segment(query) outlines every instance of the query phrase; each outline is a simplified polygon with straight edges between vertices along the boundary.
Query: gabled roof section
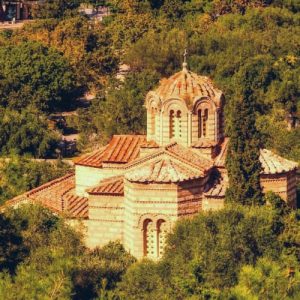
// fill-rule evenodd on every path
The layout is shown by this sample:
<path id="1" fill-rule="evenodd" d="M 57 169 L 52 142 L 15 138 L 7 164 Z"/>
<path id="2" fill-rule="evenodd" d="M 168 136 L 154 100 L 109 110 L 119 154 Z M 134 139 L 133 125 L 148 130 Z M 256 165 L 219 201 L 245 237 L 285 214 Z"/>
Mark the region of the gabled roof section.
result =
<path id="1" fill-rule="evenodd" d="M 205 197 L 210 198 L 223 198 L 225 197 L 225 193 L 228 186 L 228 180 L 227 175 L 224 175 L 223 173 L 223 175 L 215 179 L 215 180 L 212 184 L 208 183 L 205 188 L 204 191 L 204 193 Z"/>
<path id="2" fill-rule="evenodd" d="M 271 151 L 266 149 L 262 149 L 261 151 L 260 149 L 260 161 L 262 165 L 263 173 L 264 174 L 277 174 L 287 172 L 294 170 L 298 168 L 298 164 L 295 162 L 286 159 L 280 156 L 275 154 Z"/>
<path id="3" fill-rule="evenodd" d="M 148 155 L 140 158 L 131 162 L 125 166 L 126 170 L 134 168 L 148 164 L 149 161 L 157 160 L 162 157 L 166 157 L 173 160 L 185 165 L 188 167 L 193 168 L 201 172 L 204 177 L 205 173 L 213 167 L 213 161 L 208 159 L 202 155 L 197 153 L 190 149 L 182 146 L 176 143 L 173 143 L 160 148 Z"/>
<path id="4" fill-rule="evenodd" d="M 286 159 L 276 154 L 269 150 L 265 149 L 261 149 L 260 152 L 260 157 L 259 157 L 262 167 L 262 174 L 268 175 L 271 174 L 278 174 L 287 172 L 292 171 L 298 168 L 298 164 L 295 162 Z M 215 166 L 223 168 L 225 167 L 225 163 L 227 154 L 229 140 L 230 139 L 226 138 L 221 146 L 221 150 L 220 154 L 216 157 L 215 162 Z"/>
<path id="5" fill-rule="evenodd" d="M 83 157 L 75 162 L 76 165 L 88 166 L 93 167 L 99 168 L 103 167 L 103 163 L 120 164 L 125 164 L 134 160 L 138 157 L 141 145 L 146 143 L 146 136 L 142 135 L 114 135 L 108 145 L 103 150 L 99 150 L 92 153 Z"/>
<path id="6" fill-rule="evenodd" d="M 162 157 L 155 161 L 150 162 L 146 165 L 135 169 L 125 175 L 126 179 L 133 182 L 148 183 L 176 183 L 194 179 L 199 178 L 203 176 L 202 172 L 196 170 L 179 164 L 171 159 Z"/>
<path id="7" fill-rule="evenodd" d="M 124 177 L 122 176 L 117 176 L 119 177 L 114 177 L 106 179 L 102 181 L 96 186 L 87 190 L 88 193 L 92 195 L 104 195 L 123 196 L 124 194 Z"/>
<path id="8" fill-rule="evenodd" d="M 88 199 L 84 197 L 77 196 L 74 192 L 75 184 L 75 177 L 73 173 L 70 173 L 60 178 L 53 180 L 17 197 L 7 202 L 6 202 L 5 206 L 14 206 L 20 204 L 29 202 L 39 204 L 51 210 L 56 213 L 62 213 L 69 217 L 74 218 L 88 218 Z"/>

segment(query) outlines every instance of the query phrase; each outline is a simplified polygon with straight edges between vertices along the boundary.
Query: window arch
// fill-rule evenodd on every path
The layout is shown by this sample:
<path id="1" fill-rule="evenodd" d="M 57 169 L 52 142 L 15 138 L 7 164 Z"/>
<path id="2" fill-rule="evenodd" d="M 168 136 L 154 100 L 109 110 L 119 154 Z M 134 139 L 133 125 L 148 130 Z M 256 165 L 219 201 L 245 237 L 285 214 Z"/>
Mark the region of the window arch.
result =
<path id="1" fill-rule="evenodd" d="M 200 108 L 198 111 L 198 138 L 201 138 L 202 136 L 202 111 Z"/>
<path id="2" fill-rule="evenodd" d="M 165 220 L 160 219 L 160 220 L 157 221 L 157 251 L 158 257 L 162 257 L 166 243 L 166 236 L 168 231 L 167 228 L 167 224 Z"/>
<path id="3" fill-rule="evenodd" d="M 151 108 L 151 135 L 155 135 L 156 131 L 156 114 L 157 110 L 155 108 Z"/>
<path id="4" fill-rule="evenodd" d="M 176 114 L 176 129 L 175 134 L 176 138 L 181 138 L 182 134 L 182 123 L 181 125 L 182 119 L 182 114 L 180 110 L 178 110 Z"/>
<path id="5" fill-rule="evenodd" d="M 156 247 L 156 233 L 155 226 L 152 220 L 150 219 L 146 219 L 143 224 L 143 236 L 144 252 L 144 256 L 151 257 L 155 257 L 157 256 Z"/>
<path id="6" fill-rule="evenodd" d="M 203 127 L 202 125 L 203 129 L 203 136 L 206 137 L 207 133 L 207 127 L 208 113 L 208 109 L 206 109 L 204 110 L 203 123 Z"/>
<path id="7" fill-rule="evenodd" d="M 205 110 L 199 109 L 198 112 L 198 138 L 205 137 L 207 136 L 208 126 L 208 119 L 209 113 L 208 109 L 203 109 Z"/>
<path id="8" fill-rule="evenodd" d="M 170 139 L 174 137 L 175 135 L 175 114 L 174 110 L 171 110 L 169 114 L 169 135 Z"/>

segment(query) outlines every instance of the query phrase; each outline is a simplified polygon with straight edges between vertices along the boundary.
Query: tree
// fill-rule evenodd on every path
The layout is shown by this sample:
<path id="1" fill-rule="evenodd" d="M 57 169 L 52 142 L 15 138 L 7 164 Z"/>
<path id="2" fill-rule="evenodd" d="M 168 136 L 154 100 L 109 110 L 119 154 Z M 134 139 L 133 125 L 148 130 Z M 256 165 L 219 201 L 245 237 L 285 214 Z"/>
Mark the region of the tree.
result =
<path id="1" fill-rule="evenodd" d="M 22 238 L 16 227 L 12 224 L 11 220 L 1 213 L 0 216 L 0 271 L 7 270 L 13 273 L 17 265 L 21 262 L 23 258 L 24 250 L 25 250 L 22 245 Z"/>
<path id="2" fill-rule="evenodd" d="M 233 202 L 246 205 L 258 205 L 263 203 L 262 191 L 260 183 L 261 164 L 259 160 L 260 152 L 259 134 L 256 128 L 256 120 L 255 116 L 256 112 L 256 105 L 253 93 L 250 86 L 252 80 L 253 80 L 251 71 L 246 71 L 245 73 L 241 73 L 241 79 L 245 81 L 241 85 L 244 83 L 245 88 L 237 97 L 232 105 L 230 129 L 230 139 L 226 161 L 226 167 L 228 171 L 229 181 L 229 187 L 226 192 L 226 198 L 227 202 Z"/>
<path id="3" fill-rule="evenodd" d="M 79 8 L 81 1 L 82 0 L 48 0 L 44 1 L 40 1 L 39 3 L 34 5 L 33 8 L 32 14 L 34 18 L 40 18 L 44 19 L 51 18 L 61 18 L 67 14 L 72 12 Z"/>
<path id="4" fill-rule="evenodd" d="M 23 42 L 17 45 L 11 45 L 0 48 L 0 63 L 2 67 L 0 70 L 0 106 L 4 106 L 19 110 L 24 108 L 29 105 L 37 108 L 46 112 L 53 111 L 70 106 L 75 96 L 78 96 L 78 91 L 76 85 L 76 79 L 67 61 L 63 58 L 61 54 L 54 50 L 35 42 Z"/>
<path id="5" fill-rule="evenodd" d="M 93 101 L 92 105 L 87 114 L 81 114 L 81 127 L 85 126 L 87 130 L 86 134 L 90 134 L 92 129 L 93 130 L 102 137 L 101 138 L 106 140 L 114 134 L 124 134 L 128 133 L 135 134 L 144 133 L 146 126 L 146 113 L 143 106 L 146 93 L 155 85 L 158 80 L 158 75 L 154 72 L 149 72 L 145 71 L 140 73 L 134 73 L 127 76 L 124 82 L 115 81 L 109 85 L 107 89 L 100 92 L 97 98 Z"/>
<path id="6" fill-rule="evenodd" d="M 244 265 L 239 275 L 239 284 L 233 288 L 232 296 L 237 300 L 248 299 L 272 299 L 276 300 L 285 299 L 298 299 L 300 296 L 300 275 L 298 270 L 293 268 L 293 272 L 286 264 L 273 261 L 267 258 L 261 258 L 255 266 Z"/>
<path id="7" fill-rule="evenodd" d="M 57 134 L 49 130 L 46 118 L 35 109 L 33 110 L 27 108 L 20 112 L 7 109 L 5 110 L 0 108 L 0 154 L 5 155 L 13 153 L 20 155 L 27 154 L 37 157 L 42 157 L 51 154 L 56 146 L 58 139 Z"/>
<path id="8" fill-rule="evenodd" d="M 7 200 L 11 199 L 14 197 L 32 189 L 58 177 L 62 176 L 69 170 L 69 166 L 61 162 L 54 163 L 42 162 L 36 162 L 24 157 L 13 156 L 9 158 L 9 161 L 1 161 L 0 172 L 0 204 L 2 204 Z"/>

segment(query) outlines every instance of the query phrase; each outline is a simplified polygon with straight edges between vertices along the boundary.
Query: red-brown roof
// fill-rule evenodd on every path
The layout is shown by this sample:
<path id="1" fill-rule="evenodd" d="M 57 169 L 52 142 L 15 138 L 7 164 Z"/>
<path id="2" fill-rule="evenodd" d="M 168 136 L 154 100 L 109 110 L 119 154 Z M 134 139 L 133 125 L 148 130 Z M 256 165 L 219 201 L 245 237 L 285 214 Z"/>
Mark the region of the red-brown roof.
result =
<path id="1" fill-rule="evenodd" d="M 123 176 L 119 176 L 117 177 L 109 178 L 102 181 L 100 184 L 95 187 L 88 189 L 87 192 L 92 195 L 108 195 L 123 196 L 124 194 L 124 180 Z"/>
<path id="2" fill-rule="evenodd" d="M 286 159 L 277 155 L 271 151 L 266 149 L 262 149 L 261 151 L 260 149 L 260 161 L 262 166 L 263 172 L 263 174 L 275 174 L 287 172 L 294 170 L 298 168 L 298 164 L 295 162 Z"/>
<path id="3" fill-rule="evenodd" d="M 134 182 L 172 183 L 176 183 L 194 179 L 202 177 L 203 173 L 187 166 L 181 165 L 171 159 L 166 158 L 162 158 L 158 160 L 136 169 L 126 174 L 125 177 L 128 180 Z"/>
<path id="4" fill-rule="evenodd" d="M 193 105 L 195 101 L 202 97 L 208 97 L 215 101 L 215 103 L 219 106 L 222 93 L 219 89 L 215 87 L 213 83 L 208 77 L 204 76 L 200 76 L 195 73 L 191 72 L 184 68 L 183 70 L 175 74 L 169 78 L 161 80 L 158 89 L 154 91 L 163 101 L 173 98 L 180 98 L 184 100 L 189 108 Z"/>
<path id="5" fill-rule="evenodd" d="M 142 135 L 114 135 L 110 142 L 104 150 L 99 150 L 94 152 L 79 159 L 74 164 L 79 165 L 95 167 L 102 167 L 104 162 L 105 163 L 124 164 L 130 162 L 138 157 L 141 145 L 146 142 L 146 136 Z"/>
<path id="6" fill-rule="evenodd" d="M 276 154 L 269 150 L 265 149 L 261 149 L 260 152 L 260 156 L 259 158 L 261 163 L 262 169 L 262 174 L 277 174 L 287 172 L 294 170 L 298 168 L 298 164 L 295 162 L 286 159 Z M 215 161 L 215 165 L 218 167 L 225 167 L 226 156 L 227 154 L 229 138 L 225 139 L 222 145 L 221 146 L 221 150 L 220 154 L 216 157 Z"/>
<path id="7" fill-rule="evenodd" d="M 219 176 L 212 184 L 210 183 L 207 184 L 204 191 L 204 195 L 209 198 L 223 198 L 225 197 L 225 193 L 228 186 L 228 178 L 220 177 Z"/>
<path id="8" fill-rule="evenodd" d="M 199 153 L 199 154 L 188 148 L 182 146 L 176 143 L 174 143 L 165 147 L 166 151 L 170 153 L 177 156 L 180 159 L 190 163 L 204 171 L 208 170 L 212 167 L 213 163 L 213 161 L 205 157 Z"/>
<path id="9" fill-rule="evenodd" d="M 75 177 L 73 173 L 70 173 L 60 178 L 53 180 L 11 200 L 6 203 L 6 206 L 13 206 L 23 202 L 30 202 L 40 204 L 52 210 L 56 213 L 63 213 L 70 217 L 75 218 L 88 218 L 88 198 L 78 196 L 74 194 L 75 182 Z"/>
<path id="10" fill-rule="evenodd" d="M 217 142 L 211 140 L 203 139 L 205 140 L 200 140 L 195 143 L 194 143 L 192 147 L 195 148 L 208 148 L 213 147 L 217 145 Z"/>

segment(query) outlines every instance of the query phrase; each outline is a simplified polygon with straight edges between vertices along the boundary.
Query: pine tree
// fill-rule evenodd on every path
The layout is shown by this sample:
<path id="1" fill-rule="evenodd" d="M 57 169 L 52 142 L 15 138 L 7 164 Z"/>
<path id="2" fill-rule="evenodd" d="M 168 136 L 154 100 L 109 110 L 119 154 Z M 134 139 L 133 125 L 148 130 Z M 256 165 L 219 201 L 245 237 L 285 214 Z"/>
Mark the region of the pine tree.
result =
<path id="1" fill-rule="evenodd" d="M 263 204 L 262 190 L 260 184 L 260 180 L 261 164 L 259 160 L 260 151 L 259 134 L 255 125 L 255 109 L 256 103 L 251 88 L 247 88 L 245 92 L 241 93 L 242 96 L 237 97 L 231 110 L 230 141 L 228 147 L 228 152 L 226 162 L 226 167 L 228 171 L 229 181 L 229 187 L 226 192 L 226 201 L 247 205 L 254 205 Z"/>

